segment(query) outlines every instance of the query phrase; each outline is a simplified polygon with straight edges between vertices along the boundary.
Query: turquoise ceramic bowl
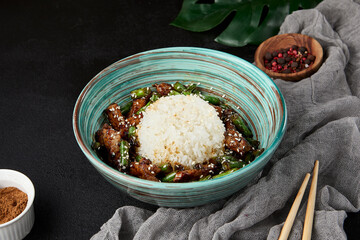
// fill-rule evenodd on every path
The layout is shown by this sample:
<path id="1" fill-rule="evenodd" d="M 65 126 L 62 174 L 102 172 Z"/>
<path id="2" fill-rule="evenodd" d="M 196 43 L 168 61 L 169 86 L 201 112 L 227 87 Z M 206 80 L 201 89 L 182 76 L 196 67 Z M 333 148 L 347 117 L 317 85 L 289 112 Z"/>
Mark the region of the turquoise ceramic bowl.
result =
<path id="1" fill-rule="evenodd" d="M 247 185 L 265 166 L 280 143 L 285 131 L 287 117 L 285 103 L 282 95 L 277 87 L 271 79 L 254 65 L 242 59 L 223 52 L 203 48 L 181 47 L 151 50 L 130 56 L 111 65 L 99 73 L 85 86 L 76 103 L 73 115 L 73 128 L 76 139 L 82 151 L 90 162 L 104 178 L 116 187 L 137 199 L 155 205 L 170 207 L 190 207 L 205 204 L 228 196 Z M 260 142 L 265 151 L 249 165 L 229 175 L 211 180 L 199 182 L 181 183 L 165 183 L 148 181 L 124 174 L 110 167 L 99 158 L 91 147 L 94 138 L 94 134 L 100 127 L 104 120 L 103 111 L 112 102 L 120 103 L 130 100 L 130 91 L 142 87 L 147 87 L 160 82 L 175 83 L 176 81 L 200 83 L 201 90 L 223 97 L 245 118 L 256 137 Z"/>

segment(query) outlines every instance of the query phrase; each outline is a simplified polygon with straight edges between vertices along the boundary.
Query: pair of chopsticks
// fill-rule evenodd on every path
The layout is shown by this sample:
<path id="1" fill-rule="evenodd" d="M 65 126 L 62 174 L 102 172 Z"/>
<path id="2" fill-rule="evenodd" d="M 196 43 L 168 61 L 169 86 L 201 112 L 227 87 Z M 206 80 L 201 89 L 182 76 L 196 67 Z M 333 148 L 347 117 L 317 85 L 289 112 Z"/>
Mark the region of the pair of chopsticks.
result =
<path id="1" fill-rule="evenodd" d="M 310 240 L 312 231 L 314 213 L 316 193 L 319 166 L 319 162 L 317 159 L 314 166 L 312 182 L 311 183 L 306 212 L 303 231 L 302 240 Z M 310 177 L 310 173 L 307 173 L 303 182 L 294 201 L 280 234 L 278 240 L 286 240 L 288 237 L 290 232 L 298 210 L 308 182 Z"/>

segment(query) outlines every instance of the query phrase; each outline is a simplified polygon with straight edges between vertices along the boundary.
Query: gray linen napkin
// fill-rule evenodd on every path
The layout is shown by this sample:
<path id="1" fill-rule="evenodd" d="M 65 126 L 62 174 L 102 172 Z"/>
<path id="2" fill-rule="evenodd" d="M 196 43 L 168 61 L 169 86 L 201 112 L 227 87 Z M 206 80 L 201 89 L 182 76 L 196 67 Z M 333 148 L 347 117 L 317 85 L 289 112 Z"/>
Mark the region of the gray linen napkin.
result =
<path id="1" fill-rule="evenodd" d="M 275 80 L 286 100 L 288 111 L 288 127 L 282 143 L 258 180 L 229 198 L 200 207 L 187 209 L 160 208 L 155 212 L 129 206 L 119 208 L 111 219 L 102 226 L 100 231 L 90 239 L 94 240 L 107 239 L 111 240 L 124 239 L 277 239 L 293 201 L 306 173 L 312 171 L 316 158 L 320 161 L 319 177 L 312 239 L 346 239 L 343 224 L 347 212 L 355 212 L 360 210 L 360 96 L 360 8 L 359 1 L 355 2 L 348 0 L 325 0 L 314 9 L 297 11 L 287 17 L 281 27 L 280 33 L 302 33 L 316 38 L 325 50 L 325 61 L 319 71 L 309 78 L 294 83 L 280 80 Z M 301 239 L 302 230 L 306 207 L 304 199 L 289 238 L 290 239 Z M 308 191 L 303 198 L 307 199 Z"/>

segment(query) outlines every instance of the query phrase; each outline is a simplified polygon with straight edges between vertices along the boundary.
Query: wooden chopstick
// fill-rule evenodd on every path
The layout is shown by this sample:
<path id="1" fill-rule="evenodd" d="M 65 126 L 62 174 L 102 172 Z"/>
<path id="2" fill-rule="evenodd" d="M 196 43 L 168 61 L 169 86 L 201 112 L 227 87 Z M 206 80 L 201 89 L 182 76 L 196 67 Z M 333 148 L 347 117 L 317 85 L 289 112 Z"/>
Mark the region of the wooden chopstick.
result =
<path id="1" fill-rule="evenodd" d="M 310 173 L 307 173 L 301 186 L 293 203 L 289 213 L 287 217 L 278 239 L 281 240 L 286 240 L 288 237 L 292 227 L 294 221 L 298 210 L 305 191 L 307 185 L 310 177 Z"/>
<path id="2" fill-rule="evenodd" d="M 311 238 L 312 231 L 313 221 L 315 206 L 316 192 L 318 176 L 319 165 L 319 161 L 317 160 L 316 159 L 315 163 L 311 185 L 308 200 L 306 213 L 305 217 L 303 233 L 302 238 L 302 240 L 310 240 Z"/>

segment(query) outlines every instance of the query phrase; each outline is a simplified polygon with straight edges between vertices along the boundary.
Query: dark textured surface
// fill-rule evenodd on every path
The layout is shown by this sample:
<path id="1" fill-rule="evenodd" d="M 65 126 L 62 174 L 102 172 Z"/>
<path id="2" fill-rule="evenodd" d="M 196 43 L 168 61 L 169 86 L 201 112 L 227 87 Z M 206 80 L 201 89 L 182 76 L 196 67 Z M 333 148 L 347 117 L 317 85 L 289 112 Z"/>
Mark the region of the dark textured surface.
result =
<path id="1" fill-rule="evenodd" d="M 217 44 L 213 40 L 220 31 L 220 27 L 205 33 L 192 33 L 168 25 L 179 11 L 182 1 L 162 1 L 158 0 L 148 1 L 24 1 L 10 0 L 0 2 L 0 114 L 1 137 L 0 151 L 2 155 L 0 161 L 0 168 L 14 169 L 23 172 L 33 181 L 36 190 L 35 203 L 36 222 L 33 229 L 26 239 L 88 239 L 97 232 L 102 224 L 109 219 L 117 208 L 126 205 L 137 206 L 152 210 L 157 208 L 133 199 L 120 192 L 104 180 L 92 167 L 80 150 L 73 135 L 71 118 L 74 105 L 78 95 L 89 80 L 105 67 L 122 58 L 135 53 L 156 48 L 174 46 L 195 46 L 216 49 L 231 53 L 252 62 L 256 46 L 232 48 Z M 359 234 L 359 214 L 351 214 L 344 224 L 350 240 L 355 239 Z"/>

